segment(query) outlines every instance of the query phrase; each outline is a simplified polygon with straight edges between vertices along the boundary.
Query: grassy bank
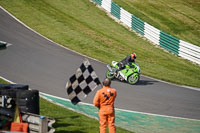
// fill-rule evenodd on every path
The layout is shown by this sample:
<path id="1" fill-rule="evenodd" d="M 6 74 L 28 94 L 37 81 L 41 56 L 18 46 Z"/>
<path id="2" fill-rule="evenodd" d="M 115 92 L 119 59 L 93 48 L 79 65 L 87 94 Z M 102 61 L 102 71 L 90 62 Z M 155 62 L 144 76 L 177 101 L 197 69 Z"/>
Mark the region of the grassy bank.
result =
<path id="1" fill-rule="evenodd" d="M 99 124 L 97 120 L 80 114 L 54 104 L 49 102 L 46 100 L 42 98 L 40 98 L 40 115 L 41 115 L 53 118 L 57 121 L 56 122 L 53 126 L 56 130 L 56 133 L 98 133 L 99 131 Z M 119 127 L 117 127 L 116 130 L 117 132 L 122 133 L 132 133 L 132 132 L 125 130 Z M 0 84 L 7 83 L 9 83 L 0 78 Z"/>
<path id="2" fill-rule="evenodd" d="M 200 87 L 200 67 L 186 60 L 184 60 L 170 53 L 168 53 L 144 40 L 117 23 L 107 16 L 105 12 L 99 9 L 92 3 L 87 0 L 82 0 L 78 2 L 73 0 L 56 0 L 58 1 L 50 0 L 1 0 L 0 5 L 6 9 L 30 27 L 43 35 L 56 42 L 69 48 L 104 62 L 109 63 L 113 60 L 119 61 L 127 55 L 128 55 L 133 51 L 137 53 L 137 58 L 136 62 L 141 66 L 142 74 L 157 78 L 174 83 L 187 85 L 192 86 Z"/>
<path id="3" fill-rule="evenodd" d="M 155 1 L 139 0 L 112 0 L 116 3 L 121 7 L 128 11 L 144 21 L 163 31 L 180 39 L 194 44 L 200 47 L 200 2 L 196 0 L 193 1 L 189 0 L 159 0 Z"/>

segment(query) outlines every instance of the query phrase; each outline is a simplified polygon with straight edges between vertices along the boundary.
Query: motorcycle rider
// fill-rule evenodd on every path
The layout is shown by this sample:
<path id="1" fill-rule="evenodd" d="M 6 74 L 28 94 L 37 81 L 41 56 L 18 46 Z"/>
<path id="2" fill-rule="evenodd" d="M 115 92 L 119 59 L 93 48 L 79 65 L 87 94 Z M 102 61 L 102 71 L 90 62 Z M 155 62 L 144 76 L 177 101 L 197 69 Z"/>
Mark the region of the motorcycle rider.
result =
<path id="1" fill-rule="evenodd" d="M 129 66 L 133 63 L 135 63 L 136 55 L 136 53 L 132 53 L 130 54 L 132 55 L 128 56 L 121 61 L 120 62 L 118 65 L 119 66 L 118 71 L 122 70 L 125 66 L 127 63 Z"/>

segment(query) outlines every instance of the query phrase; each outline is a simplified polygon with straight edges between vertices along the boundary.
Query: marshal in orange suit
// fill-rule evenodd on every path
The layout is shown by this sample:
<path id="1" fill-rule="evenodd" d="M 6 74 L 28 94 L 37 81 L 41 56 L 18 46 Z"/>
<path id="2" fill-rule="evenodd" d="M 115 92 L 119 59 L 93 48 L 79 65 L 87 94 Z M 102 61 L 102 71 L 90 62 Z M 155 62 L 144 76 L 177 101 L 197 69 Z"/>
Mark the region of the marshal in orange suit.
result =
<path id="1" fill-rule="evenodd" d="M 103 83 L 104 87 L 97 91 L 97 92 L 94 98 L 93 103 L 95 106 L 99 108 L 99 119 L 100 129 L 100 133 L 106 133 L 106 128 L 108 122 L 109 133 L 114 133 L 116 132 L 115 125 L 115 118 L 114 105 L 115 99 L 117 95 L 116 89 L 110 88 L 111 82 L 111 80 L 107 78 L 105 78 Z"/>

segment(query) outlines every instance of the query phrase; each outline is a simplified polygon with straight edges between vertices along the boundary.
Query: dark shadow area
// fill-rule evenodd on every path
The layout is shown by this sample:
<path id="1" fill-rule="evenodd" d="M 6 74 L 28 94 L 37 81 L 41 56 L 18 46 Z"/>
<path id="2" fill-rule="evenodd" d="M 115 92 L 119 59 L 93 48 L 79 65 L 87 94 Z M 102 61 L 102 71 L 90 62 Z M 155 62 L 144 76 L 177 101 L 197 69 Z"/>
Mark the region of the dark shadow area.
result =
<path id="1" fill-rule="evenodd" d="M 66 127 L 64 128 L 71 126 L 76 126 L 74 124 L 64 123 L 59 123 L 60 119 L 61 119 L 63 118 L 58 119 L 60 118 L 56 119 L 56 123 L 53 124 L 53 126 L 56 130 L 57 127 Z M 68 131 L 66 130 L 68 129 L 64 130 L 55 131 L 55 133 L 85 133 L 79 130 L 72 131 Z"/>
<path id="2" fill-rule="evenodd" d="M 75 126 L 73 124 L 65 123 L 61 123 L 61 121 L 60 123 L 61 119 L 65 119 L 63 118 L 55 118 L 56 121 L 53 125 L 54 128 L 61 127 L 62 127 Z"/>
<path id="3" fill-rule="evenodd" d="M 141 80 L 136 84 L 134 85 L 153 85 L 155 82 L 159 82 L 158 81 L 154 81 L 150 80 L 152 81 L 148 80 Z"/>
<path id="4" fill-rule="evenodd" d="M 152 85 L 157 82 L 159 81 L 154 81 L 150 80 L 152 81 L 148 80 L 139 80 L 139 82 L 135 84 L 132 85 Z M 126 81 L 121 81 L 117 79 L 113 79 L 112 81 L 115 81 L 127 84 L 131 85 Z"/>
<path id="5" fill-rule="evenodd" d="M 68 131 L 62 130 L 60 131 L 55 131 L 55 133 L 84 133 L 86 132 L 78 131 L 79 130 L 72 131 Z"/>
<path id="6" fill-rule="evenodd" d="M 54 129 L 55 128 L 60 127 L 64 127 L 73 126 L 73 124 L 63 123 L 57 123 L 57 120 L 56 123 L 53 124 Z"/>
<path id="7" fill-rule="evenodd" d="M 70 118 L 74 119 L 79 118 L 79 116 L 71 116 Z"/>
<path id="8" fill-rule="evenodd" d="M 78 116 L 74 115 L 76 116 L 70 116 L 62 117 L 57 117 L 55 118 L 56 122 L 53 124 L 53 128 L 56 128 L 54 129 L 59 128 L 63 128 L 58 131 L 55 131 L 55 133 L 87 133 L 80 129 L 72 129 L 72 131 L 66 131 L 71 128 L 69 127 L 76 127 L 77 126 L 76 123 L 72 122 L 71 124 L 71 122 L 67 122 L 67 119 L 66 122 L 64 122 L 66 118 L 67 117 L 70 119 L 75 119 L 80 117 Z"/>
<path id="9" fill-rule="evenodd" d="M 8 47 L 0 47 L 0 50 L 4 50 Z"/>

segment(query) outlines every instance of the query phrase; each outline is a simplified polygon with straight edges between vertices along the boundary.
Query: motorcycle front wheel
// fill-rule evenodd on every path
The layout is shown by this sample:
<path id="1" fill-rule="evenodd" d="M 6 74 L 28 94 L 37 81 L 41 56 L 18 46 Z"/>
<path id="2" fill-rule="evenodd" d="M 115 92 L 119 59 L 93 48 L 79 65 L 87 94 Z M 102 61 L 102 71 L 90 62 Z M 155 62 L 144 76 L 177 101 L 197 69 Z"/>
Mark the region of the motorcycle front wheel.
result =
<path id="1" fill-rule="evenodd" d="M 114 79 L 115 75 L 114 72 L 108 70 L 106 74 L 106 78 L 113 79 Z"/>
<path id="2" fill-rule="evenodd" d="M 128 83 L 131 84 L 135 84 L 139 81 L 140 77 L 139 74 L 133 74 L 129 76 L 128 79 Z"/>

